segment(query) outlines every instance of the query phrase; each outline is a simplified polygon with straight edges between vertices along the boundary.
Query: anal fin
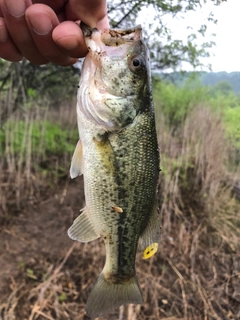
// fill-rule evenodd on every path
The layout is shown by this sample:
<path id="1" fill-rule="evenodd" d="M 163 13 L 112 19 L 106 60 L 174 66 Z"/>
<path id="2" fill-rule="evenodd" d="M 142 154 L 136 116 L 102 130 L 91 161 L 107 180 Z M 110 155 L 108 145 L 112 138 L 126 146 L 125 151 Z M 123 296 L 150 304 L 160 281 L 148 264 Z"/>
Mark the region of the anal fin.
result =
<path id="1" fill-rule="evenodd" d="M 82 213 L 75 219 L 72 225 L 69 229 L 68 231 L 68 235 L 71 239 L 76 240 L 80 242 L 84 242 L 84 243 L 92 241 L 98 238 L 99 238 L 99 236 L 96 232 L 90 220 L 87 208 L 86 206 L 83 210 L 82 208 Z"/>
<path id="2" fill-rule="evenodd" d="M 78 176 L 83 174 L 83 159 L 82 144 L 80 140 L 79 140 L 76 146 L 72 159 L 70 171 L 70 175 L 72 179 Z"/>

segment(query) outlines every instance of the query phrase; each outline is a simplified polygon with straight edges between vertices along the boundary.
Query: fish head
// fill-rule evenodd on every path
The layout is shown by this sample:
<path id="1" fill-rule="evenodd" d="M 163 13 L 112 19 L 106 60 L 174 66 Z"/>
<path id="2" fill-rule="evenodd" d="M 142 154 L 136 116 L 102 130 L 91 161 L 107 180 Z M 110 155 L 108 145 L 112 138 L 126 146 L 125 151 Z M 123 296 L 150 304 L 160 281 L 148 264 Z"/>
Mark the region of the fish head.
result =
<path id="1" fill-rule="evenodd" d="M 100 31 L 96 29 L 82 28 L 89 53 L 85 59 L 82 71 L 82 79 L 78 96 L 79 106 L 87 117 L 107 130 L 112 131 L 123 127 L 131 123 L 139 112 L 146 106 L 146 98 L 149 97 L 149 69 L 149 59 L 148 50 L 141 36 L 142 30 L 140 26 L 134 28 L 123 30 L 109 30 Z"/>

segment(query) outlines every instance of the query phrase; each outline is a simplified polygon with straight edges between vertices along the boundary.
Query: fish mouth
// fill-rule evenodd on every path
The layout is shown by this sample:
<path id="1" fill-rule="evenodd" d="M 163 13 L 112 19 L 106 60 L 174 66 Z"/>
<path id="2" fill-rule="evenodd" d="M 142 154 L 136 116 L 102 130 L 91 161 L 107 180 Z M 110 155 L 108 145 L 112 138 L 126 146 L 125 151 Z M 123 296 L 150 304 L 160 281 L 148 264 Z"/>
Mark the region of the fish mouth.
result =
<path id="1" fill-rule="evenodd" d="M 119 46 L 124 45 L 130 44 L 138 41 L 142 39 L 142 28 L 140 24 L 134 27 L 126 29 L 106 29 L 101 31 L 96 28 L 92 28 L 81 22 L 80 27 L 82 31 L 85 38 L 85 42 L 90 52 L 95 55 L 106 54 L 109 50 L 109 48 L 111 52 L 115 48 L 119 49 Z M 123 50 L 123 56 L 127 53 Z M 96 56 L 96 60 L 98 60 L 97 58 Z"/>
<path id="2" fill-rule="evenodd" d="M 94 33 L 99 32 L 104 35 L 102 39 L 102 40 L 106 45 L 110 45 L 109 41 L 110 37 L 115 39 L 113 40 L 120 39 L 121 37 L 122 40 L 129 41 L 136 41 L 140 40 L 142 28 L 141 25 L 137 25 L 137 26 L 125 29 L 106 29 L 102 31 L 100 31 L 96 28 L 92 28 L 82 22 L 81 21 L 80 26 L 80 27 L 82 31 L 85 38 L 91 37 Z"/>

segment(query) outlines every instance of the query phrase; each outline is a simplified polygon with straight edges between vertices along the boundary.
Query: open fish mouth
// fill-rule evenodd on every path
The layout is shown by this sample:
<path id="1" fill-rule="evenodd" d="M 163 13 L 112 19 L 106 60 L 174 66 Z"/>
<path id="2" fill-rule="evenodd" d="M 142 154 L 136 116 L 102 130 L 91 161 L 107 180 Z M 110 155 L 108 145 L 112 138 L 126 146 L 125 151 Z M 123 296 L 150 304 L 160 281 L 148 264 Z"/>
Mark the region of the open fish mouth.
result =
<path id="1" fill-rule="evenodd" d="M 127 41 L 135 41 L 140 40 L 142 28 L 140 24 L 136 26 L 131 28 L 125 29 L 108 29 L 104 31 L 101 33 L 102 37 L 102 42 L 106 45 L 114 45 L 113 41 L 115 41 L 115 45 L 118 45 Z M 82 31 L 85 38 L 92 37 L 93 34 L 99 32 L 97 28 L 92 28 L 81 22 L 80 27 Z"/>
<path id="2" fill-rule="evenodd" d="M 127 48 L 126 44 L 130 44 L 135 41 L 139 41 L 141 38 L 142 29 L 140 24 L 135 27 L 127 29 L 108 29 L 100 32 L 97 28 L 91 28 L 83 23 L 81 21 L 80 26 L 83 33 L 88 49 L 95 56 L 96 64 L 98 60 L 98 55 L 109 55 L 114 58 L 114 51 L 118 52 L 118 58 L 126 55 Z M 119 49 L 122 45 L 126 45 L 121 48 L 121 55 L 119 55 Z"/>

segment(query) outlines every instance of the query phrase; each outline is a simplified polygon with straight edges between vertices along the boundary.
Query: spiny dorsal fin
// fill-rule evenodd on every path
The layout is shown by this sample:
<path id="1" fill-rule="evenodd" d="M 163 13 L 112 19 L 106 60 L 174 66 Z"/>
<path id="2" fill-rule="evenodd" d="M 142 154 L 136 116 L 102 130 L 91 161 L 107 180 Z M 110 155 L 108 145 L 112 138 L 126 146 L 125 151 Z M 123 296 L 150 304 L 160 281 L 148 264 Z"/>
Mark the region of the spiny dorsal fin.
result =
<path id="1" fill-rule="evenodd" d="M 84 243 L 92 241 L 98 238 L 99 238 L 99 236 L 96 232 L 90 220 L 87 208 L 86 206 L 83 210 L 82 208 L 82 213 L 75 219 L 72 225 L 69 229 L 68 231 L 68 235 L 71 239 L 76 240 L 80 242 L 84 242 Z"/>
<path id="2" fill-rule="evenodd" d="M 79 140 L 76 146 L 72 159 L 70 171 L 70 175 L 72 179 L 78 176 L 83 174 L 83 159 L 82 144 L 80 140 Z"/>

